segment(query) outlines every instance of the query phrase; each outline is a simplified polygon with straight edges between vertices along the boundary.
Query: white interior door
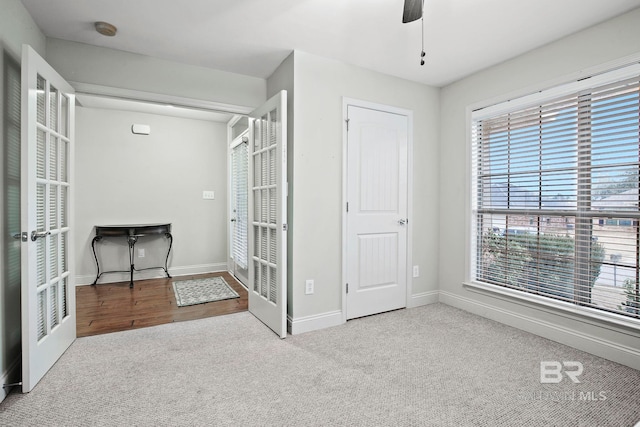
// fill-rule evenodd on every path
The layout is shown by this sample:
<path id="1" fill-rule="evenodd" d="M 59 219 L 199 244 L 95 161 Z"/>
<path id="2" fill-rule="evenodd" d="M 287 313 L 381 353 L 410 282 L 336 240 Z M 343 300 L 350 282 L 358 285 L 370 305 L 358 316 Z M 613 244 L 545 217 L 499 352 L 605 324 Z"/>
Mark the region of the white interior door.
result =
<path id="1" fill-rule="evenodd" d="M 287 150 L 286 91 L 281 91 L 262 106 L 250 114 L 249 162 L 249 180 L 251 189 L 249 203 L 249 311 L 269 327 L 282 338 L 286 338 L 287 276 Z"/>
<path id="2" fill-rule="evenodd" d="M 22 55 L 22 176 L 21 180 L 22 242 L 22 390 L 29 393 L 32 389 L 76 338 L 75 287 L 72 263 L 72 179 L 75 94 L 72 87 L 29 46 L 24 45 Z"/>
<path id="3" fill-rule="evenodd" d="M 406 307 L 407 280 L 408 174 L 407 166 L 408 158 L 408 117 L 403 115 L 350 105 L 347 108 L 348 127 L 347 136 L 347 193 L 348 211 L 346 215 L 346 229 L 347 318 L 349 319 Z"/>

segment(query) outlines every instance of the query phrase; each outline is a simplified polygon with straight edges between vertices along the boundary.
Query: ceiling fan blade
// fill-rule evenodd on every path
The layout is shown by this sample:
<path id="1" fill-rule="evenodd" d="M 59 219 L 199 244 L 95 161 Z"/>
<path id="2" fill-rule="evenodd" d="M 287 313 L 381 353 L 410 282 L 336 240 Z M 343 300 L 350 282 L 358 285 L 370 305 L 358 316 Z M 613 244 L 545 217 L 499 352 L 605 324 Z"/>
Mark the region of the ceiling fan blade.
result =
<path id="1" fill-rule="evenodd" d="M 423 0 L 404 0 L 404 7 L 403 18 L 402 22 L 405 23 L 411 22 L 419 19 L 422 17 L 423 7 Z"/>

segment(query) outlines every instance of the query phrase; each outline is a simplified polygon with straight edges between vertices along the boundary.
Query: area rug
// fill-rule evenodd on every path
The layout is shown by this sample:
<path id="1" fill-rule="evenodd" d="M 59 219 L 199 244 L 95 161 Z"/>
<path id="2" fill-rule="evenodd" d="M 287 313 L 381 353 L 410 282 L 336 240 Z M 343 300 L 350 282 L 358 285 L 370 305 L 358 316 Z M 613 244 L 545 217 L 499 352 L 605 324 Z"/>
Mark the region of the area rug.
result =
<path id="1" fill-rule="evenodd" d="M 178 307 L 188 306 L 210 302 L 238 298 L 239 296 L 227 283 L 222 277 L 212 277 L 210 278 L 197 279 L 177 281 L 173 281 L 173 287 Z"/>

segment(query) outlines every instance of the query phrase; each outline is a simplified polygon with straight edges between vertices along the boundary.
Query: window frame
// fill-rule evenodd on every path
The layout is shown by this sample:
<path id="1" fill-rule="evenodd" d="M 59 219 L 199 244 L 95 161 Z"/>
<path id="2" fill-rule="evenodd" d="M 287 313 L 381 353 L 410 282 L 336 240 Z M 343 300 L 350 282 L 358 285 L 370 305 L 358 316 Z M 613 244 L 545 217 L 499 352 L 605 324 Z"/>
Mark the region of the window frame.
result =
<path id="1" fill-rule="evenodd" d="M 531 89 L 525 94 L 514 95 L 510 98 L 496 99 L 473 105 L 467 107 L 467 147 L 466 170 L 467 174 L 465 208 L 466 223 L 465 278 L 463 285 L 472 290 L 490 294 L 498 297 L 526 301 L 542 308 L 547 307 L 582 316 L 586 319 L 594 319 L 640 330 L 640 318 L 623 315 L 592 307 L 579 305 L 576 301 L 570 302 L 531 293 L 501 285 L 484 282 L 475 279 L 477 275 L 477 265 L 476 261 L 477 251 L 477 215 L 476 196 L 473 192 L 475 187 L 473 182 L 474 176 L 473 169 L 475 165 L 472 157 L 473 145 L 473 124 L 477 121 L 539 105 L 554 99 L 624 80 L 640 75 L 640 64 L 636 57 L 630 66 L 631 61 L 614 65 L 610 64 L 608 68 L 601 66 L 586 77 L 567 79 L 568 83 L 554 85 L 542 90 Z"/>

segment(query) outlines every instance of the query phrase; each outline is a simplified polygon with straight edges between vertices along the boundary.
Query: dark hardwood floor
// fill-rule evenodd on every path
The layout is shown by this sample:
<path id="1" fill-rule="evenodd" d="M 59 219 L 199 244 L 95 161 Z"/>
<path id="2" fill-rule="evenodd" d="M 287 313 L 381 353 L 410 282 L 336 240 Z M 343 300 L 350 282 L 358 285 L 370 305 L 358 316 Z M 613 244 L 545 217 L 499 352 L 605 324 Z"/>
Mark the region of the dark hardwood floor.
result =
<path id="1" fill-rule="evenodd" d="M 246 289 L 228 272 L 166 278 L 134 281 L 134 288 L 130 290 L 128 282 L 78 286 L 76 290 L 76 308 L 77 336 L 79 337 L 133 329 L 186 320 L 192 320 L 239 312 L 247 310 L 248 298 Z M 239 294 L 240 298 L 182 307 L 177 307 L 171 280 L 184 280 L 214 276 L 222 276 L 229 285 Z"/>

